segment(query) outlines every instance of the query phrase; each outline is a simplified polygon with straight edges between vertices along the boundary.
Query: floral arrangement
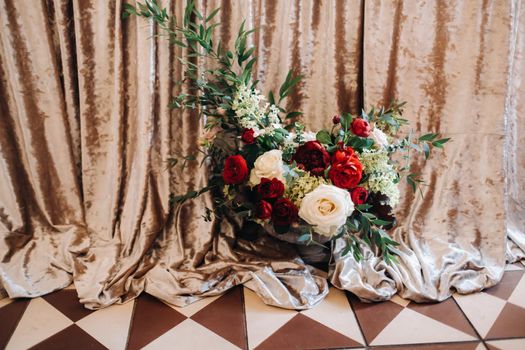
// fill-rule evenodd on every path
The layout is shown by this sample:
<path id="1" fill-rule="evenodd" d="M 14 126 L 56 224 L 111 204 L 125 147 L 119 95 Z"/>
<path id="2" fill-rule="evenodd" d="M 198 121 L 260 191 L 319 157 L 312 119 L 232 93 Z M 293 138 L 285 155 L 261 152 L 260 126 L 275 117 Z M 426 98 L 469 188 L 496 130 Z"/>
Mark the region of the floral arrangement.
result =
<path id="1" fill-rule="evenodd" d="M 212 191 L 215 202 L 214 208 L 207 208 L 204 216 L 208 221 L 214 216 L 233 215 L 243 221 L 258 225 L 268 233 L 277 237 L 291 235 L 298 244 L 327 246 L 327 242 L 341 239 L 347 244 L 342 254 L 352 253 L 358 261 L 362 256 L 361 244 L 369 245 L 388 262 L 395 260 L 395 243 L 386 232 L 396 223 L 391 210 L 400 200 L 399 182 L 403 180 L 408 182 L 415 192 L 422 182 L 418 175 L 410 172 L 410 150 L 421 152 L 428 158 L 432 148 L 442 148 L 449 138 L 440 138 L 438 133 L 429 133 L 417 138 L 411 134 L 397 139 L 398 132 L 407 122 L 402 116 L 404 103 L 393 102 L 388 108 L 375 108 L 357 115 L 343 113 L 332 117 L 330 130 L 308 131 L 298 120 L 302 112 L 285 110 L 281 104 L 301 78 L 289 72 L 277 95 L 270 91 L 267 98 L 257 90 L 257 81 L 252 81 L 255 47 L 247 47 L 247 38 L 253 31 L 240 27 L 233 52 L 212 41 L 212 34 L 218 23 L 211 23 L 219 9 L 214 10 L 206 17 L 195 8 L 193 1 L 188 1 L 183 19 L 180 24 L 153 0 L 149 0 L 136 6 L 125 5 L 124 17 L 135 15 L 152 19 L 174 44 L 186 49 L 186 57 L 180 59 L 186 66 L 185 81 L 189 87 L 187 91 L 173 98 L 171 107 L 197 109 L 204 119 L 206 133 L 202 138 L 200 151 L 211 171 L 209 183 L 205 188 L 179 195 L 173 195 L 172 200 L 179 205 L 208 191 Z M 196 154 L 170 158 L 171 166 L 198 159 Z M 204 57 L 213 68 L 202 68 L 195 63 Z M 402 153 L 403 162 L 396 161 L 395 153 Z"/>

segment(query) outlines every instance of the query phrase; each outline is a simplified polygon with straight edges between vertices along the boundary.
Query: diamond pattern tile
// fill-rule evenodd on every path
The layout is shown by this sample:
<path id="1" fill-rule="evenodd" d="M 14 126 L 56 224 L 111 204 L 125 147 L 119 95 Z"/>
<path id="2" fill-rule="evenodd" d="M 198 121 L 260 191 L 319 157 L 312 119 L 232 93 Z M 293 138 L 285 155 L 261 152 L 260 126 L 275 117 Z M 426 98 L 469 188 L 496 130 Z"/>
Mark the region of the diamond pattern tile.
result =
<path id="1" fill-rule="evenodd" d="M 332 287 L 326 299 L 314 309 L 299 311 L 281 309 L 265 305 L 255 293 L 243 287 L 235 287 L 223 295 L 200 300 L 184 308 L 169 305 L 145 293 L 135 300 L 96 311 L 86 309 L 78 302 L 76 291 L 70 287 L 43 297 L 30 300 L 0 299 L 0 349 L 109 349 L 113 350 L 140 349 L 222 349 L 226 350 L 253 349 L 334 349 L 477 350 L 489 349 L 512 350 L 525 350 L 525 271 L 522 264 L 508 265 L 501 283 L 483 292 L 469 295 L 457 295 L 440 303 L 419 304 L 395 296 L 392 300 L 380 303 L 364 303 L 351 294 Z"/>

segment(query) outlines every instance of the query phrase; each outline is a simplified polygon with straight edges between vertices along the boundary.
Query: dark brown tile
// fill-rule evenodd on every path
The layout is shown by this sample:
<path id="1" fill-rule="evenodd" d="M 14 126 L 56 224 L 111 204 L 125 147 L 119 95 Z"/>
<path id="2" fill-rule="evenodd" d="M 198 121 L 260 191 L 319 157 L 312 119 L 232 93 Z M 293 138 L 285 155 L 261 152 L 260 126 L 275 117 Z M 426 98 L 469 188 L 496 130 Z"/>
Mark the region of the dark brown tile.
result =
<path id="1" fill-rule="evenodd" d="M 412 302 L 406 307 L 450 326 L 474 337 L 478 338 L 476 333 L 458 306 L 451 297 L 446 300 L 439 303 L 435 303 L 419 304 Z"/>
<path id="2" fill-rule="evenodd" d="M 525 337 L 525 309 L 511 303 L 507 303 L 494 323 L 487 335 L 485 339 L 510 338 Z"/>
<path id="3" fill-rule="evenodd" d="M 16 328 L 17 325 L 25 311 L 26 308 L 30 301 L 26 299 L 19 299 L 13 301 L 4 307 L 0 308 L 0 349 L 4 349 Z"/>
<path id="4" fill-rule="evenodd" d="M 169 330 L 185 320 L 185 316 L 150 295 L 143 293 L 137 298 L 130 328 L 130 332 L 127 350 L 133 350 L 140 349 Z"/>
<path id="5" fill-rule="evenodd" d="M 435 344 L 437 343 L 429 344 L 425 344 L 403 345 L 387 346 L 375 347 L 371 347 L 371 349 L 382 350 L 417 350 L 421 349 L 426 350 L 475 350 L 480 343 L 481 342 L 462 342 L 458 343 L 443 343 Z"/>
<path id="6" fill-rule="evenodd" d="M 211 303 L 190 318 L 219 335 L 242 349 L 247 349 L 247 338 L 242 293 L 242 287 L 235 287 L 219 298 Z"/>
<path id="7" fill-rule="evenodd" d="M 523 276 L 525 272 L 523 271 L 506 271 L 503 276 L 502 280 L 496 285 L 490 288 L 485 290 L 484 292 L 500 298 L 506 300 L 508 299 Z"/>
<path id="8" fill-rule="evenodd" d="M 87 309 L 79 302 L 76 290 L 68 290 L 64 289 L 59 291 L 49 294 L 43 297 L 46 301 L 52 305 L 66 316 L 74 322 L 78 321 L 83 318 L 95 311 Z"/>
<path id="9" fill-rule="evenodd" d="M 362 345 L 351 339 L 302 314 L 298 314 L 261 343 L 256 349 L 259 350 L 271 350 L 278 349 L 282 350 L 293 349 L 318 349 L 345 348 L 362 347 Z"/>
<path id="10" fill-rule="evenodd" d="M 361 328 L 368 344 L 370 344 L 381 331 L 405 308 L 393 302 L 388 301 L 377 303 L 367 303 L 361 302 L 358 298 L 353 295 L 349 294 L 349 299 L 352 305 Z"/>
<path id="11" fill-rule="evenodd" d="M 36 345 L 31 348 L 31 350 L 68 350 L 72 349 L 79 350 L 103 350 L 108 349 L 75 324 L 73 324 Z"/>

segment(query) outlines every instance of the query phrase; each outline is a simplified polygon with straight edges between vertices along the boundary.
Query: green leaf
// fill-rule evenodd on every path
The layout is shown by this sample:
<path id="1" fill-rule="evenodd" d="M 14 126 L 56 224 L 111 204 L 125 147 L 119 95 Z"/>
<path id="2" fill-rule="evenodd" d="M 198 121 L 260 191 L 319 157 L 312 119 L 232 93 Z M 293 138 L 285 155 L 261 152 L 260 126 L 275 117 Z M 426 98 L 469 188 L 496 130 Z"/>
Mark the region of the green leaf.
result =
<path id="1" fill-rule="evenodd" d="M 297 238 L 297 241 L 300 242 L 306 242 L 310 240 L 311 239 L 311 235 L 310 233 L 306 233 L 302 235 Z"/>
<path id="2" fill-rule="evenodd" d="M 327 144 L 328 145 L 332 144 L 332 141 L 330 133 L 327 130 L 323 129 L 316 134 L 316 140 L 323 144 Z"/>
<path id="3" fill-rule="evenodd" d="M 373 205 L 367 204 L 363 204 L 356 206 L 356 210 L 357 209 L 361 211 L 365 211 L 373 207 L 371 206 Z"/>
<path id="4" fill-rule="evenodd" d="M 422 146 L 425 156 L 426 159 L 428 159 L 430 155 L 430 148 L 428 144 L 429 143 L 423 143 Z"/>
<path id="5" fill-rule="evenodd" d="M 435 138 L 439 136 L 439 134 L 435 133 L 429 133 L 419 137 L 419 139 L 417 140 L 422 141 L 429 141 L 429 142 L 434 140 Z"/>
<path id="6" fill-rule="evenodd" d="M 376 220 L 372 220 L 372 223 L 379 226 L 386 226 L 391 224 L 392 222 L 384 220 L 378 219 L 374 219 Z"/>
<path id="7" fill-rule="evenodd" d="M 213 10 L 210 14 L 205 20 L 205 22 L 208 22 L 212 20 L 210 19 L 213 19 L 220 10 L 220 8 L 217 8 Z"/>
<path id="8" fill-rule="evenodd" d="M 439 148 L 443 148 L 443 145 L 451 139 L 452 138 L 446 138 L 442 139 L 432 142 L 432 145 L 435 147 Z"/>
<path id="9" fill-rule="evenodd" d="M 273 91 L 270 91 L 269 93 L 269 97 L 268 99 L 270 104 L 275 105 L 275 100 L 274 96 Z"/>
<path id="10" fill-rule="evenodd" d="M 291 112 L 286 115 L 286 119 L 290 119 L 295 118 L 303 114 L 302 112 L 294 111 L 295 112 Z"/>

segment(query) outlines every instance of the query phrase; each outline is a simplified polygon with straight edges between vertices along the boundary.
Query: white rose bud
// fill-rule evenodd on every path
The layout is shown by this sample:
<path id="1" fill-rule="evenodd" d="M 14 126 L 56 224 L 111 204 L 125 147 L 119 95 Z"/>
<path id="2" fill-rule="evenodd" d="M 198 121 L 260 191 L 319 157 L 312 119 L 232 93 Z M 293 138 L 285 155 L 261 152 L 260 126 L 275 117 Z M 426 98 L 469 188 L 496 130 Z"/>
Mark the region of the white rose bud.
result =
<path id="1" fill-rule="evenodd" d="M 388 138 L 386 134 L 383 131 L 376 127 L 374 127 L 373 131 L 372 131 L 370 136 L 374 141 L 375 145 L 379 148 L 386 148 L 389 144 Z"/>
<path id="2" fill-rule="evenodd" d="M 284 172 L 282 157 L 282 150 L 272 150 L 267 152 L 266 152 L 257 158 L 254 164 L 254 168 L 251 170 L 249 182 L 251 186 L 255 186 L 259 184 L 262 178 L 266 178 L 271 179 L 275 178 L 285 183 Z"/>
<path id="3" fill-rule="evenodd" d="M 340 228 L 346 223 L 347 217 L 351 215 L 354 210 L 354 205 L 351 199 L 349 192 L 343 189 L 330 185 L 322 184 L 313 191 L 305 195 L 300 205 L 299 216 L 309 224 L 313 226 L 313 230 L 319 234 L 324 236 L 331 237 L 337 234 Z"/>

